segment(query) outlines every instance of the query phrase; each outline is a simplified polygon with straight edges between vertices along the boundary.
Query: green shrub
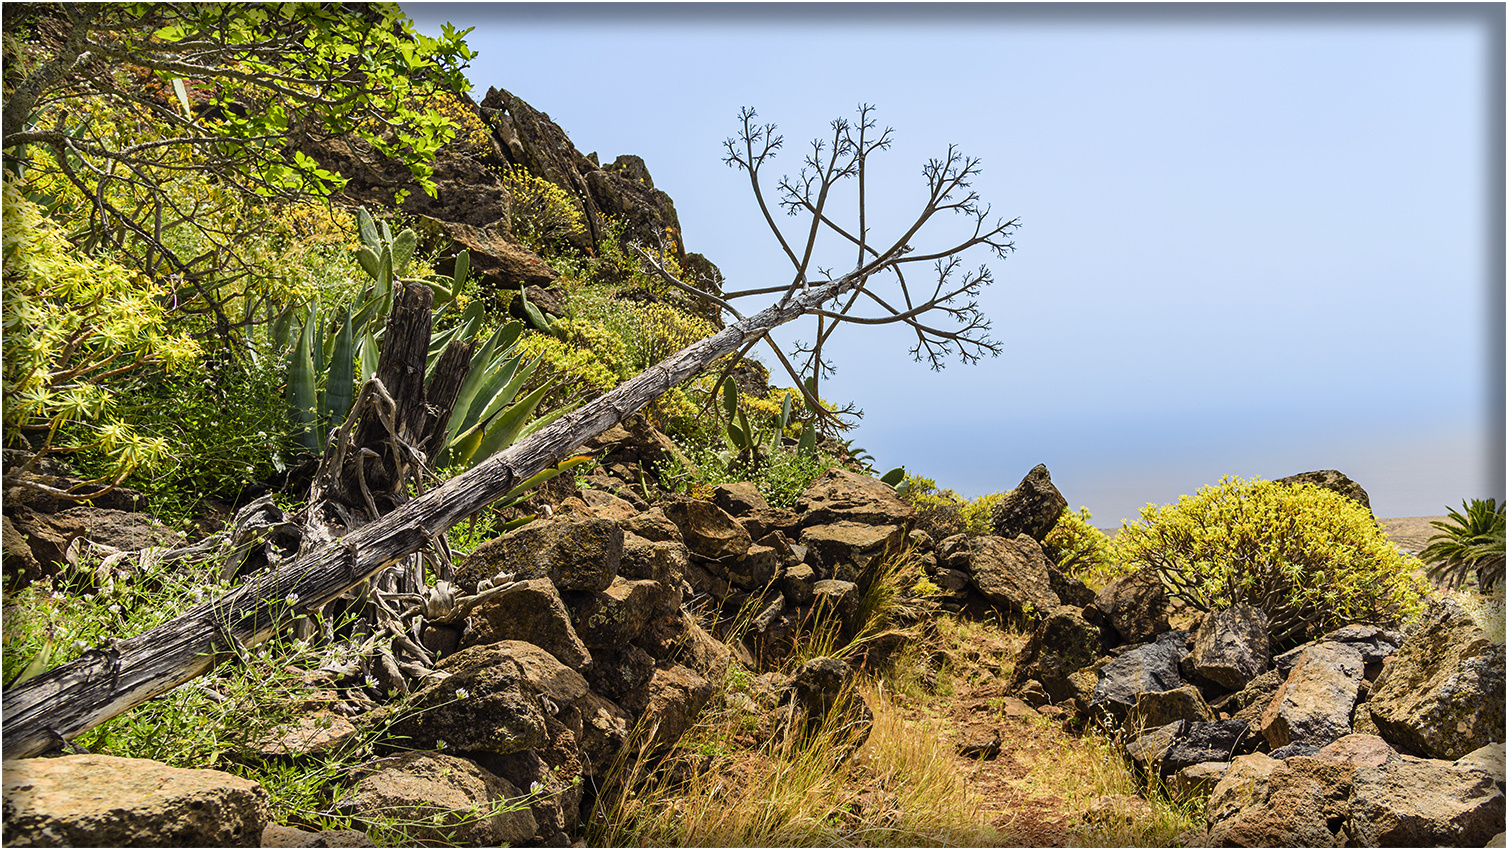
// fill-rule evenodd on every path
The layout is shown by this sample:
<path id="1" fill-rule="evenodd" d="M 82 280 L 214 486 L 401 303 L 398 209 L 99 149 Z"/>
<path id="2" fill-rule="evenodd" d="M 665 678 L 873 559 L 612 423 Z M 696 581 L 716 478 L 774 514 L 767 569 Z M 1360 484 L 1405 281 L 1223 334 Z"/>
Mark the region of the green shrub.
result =
<path id="1" fill-rule="evenodd" d="M 1410 574 L 1417 563 L 1402 554 L 1386 539 L 1369 510 L 1337 493 L 1311 485 L 1294 485 L 1229 477 L 1171 505 L 1145 507 L 1141 524 L 1124 526 L 1112 545 L 1116 558 L 1130 569 L 1149 564 L 1158 571 L 1171 595 L 1202 611 L 1225 608 L 1242 601 L 1262 609 L 1269 617 L 1271 638 L 1275 647 L 1289 646 L 1352 622 L 1397 625 L 1417 615 L 1423 606 L 1424 589 Z"/>
<path id="2" fill-rule="evenodd" d="M 1010 492 L 999 492 L 968 499 L 963 498 L 951 489 L 939 489 L 934 480 L 922 476 L 908 474 L 898 492 L 910 503 L 917 513 L 915 524 L 938 541 L 955 534 L 991 535 L 990 516 L 995 505 Z"/>
<path id="3" fill-rule="evenodd" d="M 1091 514 L 1087 508 L 1081 507 L 1078 512 L 1065 508 L 1056 524 L 1043 541 L 1045 552 L 1065 574 L 1071 575 L 1097 590 L 1125 572 L 1119 568 L 1110 538 L 1091 524 Z"/>

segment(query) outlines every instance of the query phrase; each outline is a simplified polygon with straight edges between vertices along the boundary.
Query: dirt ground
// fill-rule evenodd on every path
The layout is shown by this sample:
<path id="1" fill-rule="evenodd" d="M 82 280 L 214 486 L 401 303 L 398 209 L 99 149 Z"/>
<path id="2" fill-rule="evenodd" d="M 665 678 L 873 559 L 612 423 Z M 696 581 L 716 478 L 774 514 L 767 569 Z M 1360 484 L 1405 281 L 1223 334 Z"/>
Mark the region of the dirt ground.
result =
<path id="1" fill-rule="evenodd" d="M 1448 521 L 1448 516 L 1436 516 L 1412 517 L 1385 519 L 1379 520 L 1389 540 L 1405 551 L 1416 555 L 1427 546 L 1429 538 L 1439 531 L 1431 525 L 1432 521 Z"/>

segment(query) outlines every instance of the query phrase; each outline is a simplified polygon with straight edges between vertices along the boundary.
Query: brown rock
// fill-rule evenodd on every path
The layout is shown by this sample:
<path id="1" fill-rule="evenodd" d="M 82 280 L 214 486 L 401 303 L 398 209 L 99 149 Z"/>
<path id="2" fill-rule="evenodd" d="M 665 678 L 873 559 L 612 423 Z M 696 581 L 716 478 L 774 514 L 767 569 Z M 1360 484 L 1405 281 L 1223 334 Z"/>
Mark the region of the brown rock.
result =
<path id="1" fill-rule="evenodd" d="M 684 499 L 665 503 L 659 507 L 681 532 L 685 544 L 692 554 L 711 561 L 733 561 L 742 557 L 752 544 L 749 532 L 730 515 L 712 503 L 700 500 Z"/>
<path id="2" fill-rule="evenodd" d="M 1285 761 L 1276 760 L 1264 754 L 1238 756 L 1214 789 L 1207 804 L 1208 842 L 1215 846 L 1282 847 L 1339 847 L 1345 843 L 1344 825 L 1354 768 L 1350 765 L 1298 757 Z"/>
<path id="3" fill-rule="evenodd" d="M 1052 483 L 1050 474 L 1045 465 L 1039 464 L 1032 469 L 1015 489 L 997 503 L 992 512 L 991 524 L 995 534 L 1009 540 L 1025 533 L 1040 544 L 1052 529 L 1067 506 L 1067 501 Z"/>
<path id="4" fill-rule="evenodd" d="M 1351 733 L 1351 715 L 1357 699 L 1363 668 L 1361 654 L 1350 645 L 1325 642 L 1311 645 L 1301 656 L 1281 688 L 1263 712 L 1259 724 L 1261 732 L 1273 749 L 1294 743 L 1320 747 Z"/>
<path id="5" fill-rule="evenodd" d="M 1097 594 L 1093 604 L 1106 618 L 1125 643 L 1143 643 L 1169 631 L 1168 610 L 1168 596 L 1155 569 L 1146 568 L 1133 574 L 1119 578 L 1108 585 Z"/>
<path id="6" fill-rule="evenodd" d="M 462 561 L 456 571 L 456 584 L 469 592 L 474 592 L 480 580 L 501 573 L 511 573 L 516 581 L 548 578 L 561 590 L 603 591 L 610 585 L 620 566 L 623 546 L 623 531 L 613 522 L 601 519 L 585 520 L 537 520 L 481 545 Z"/>
<path id="7" fill-rule="evenodd" d="M 749 482 L 721 484 L 715 487 L 712 501 L 729 514 L 736 517 L 751 511 L 768 511 L 770 507 L 755 485 Z"/>
<path id="8" fill-rule="evenodd" d="M 592 662 L 592 657 L 571 624 L 571 617 L 553 583 L 543 578 L 525 582 L 486 601 L 471 613 L 461 640 L 462 648 L 511 640 L 527 641 L 546 650 L 567 667 L 580 670 Z"/>
<path id="9" fill-rule="evenodd" d="M 485 847 L 516 843 L 532 837 L 537 825 L 520 789 L 469 760 L 427 751 L 416 751 L 380 760 L 335 807 L 338 811 L 377 827 L 396 818 L 407 839 L 419 843 Z"/>
<path id="10" fill-rule="evenodd" d="M 410 710 L 389 728 L 389 736 L 406 747 L 441 751 L 441 741 L 452 751 L 487 751 L 502 754 L 543 746 L 546 742 L 545 715 L 538 692 L 530 685 L 520 663 L 494 644 L 467 648 L 442 661 L 437 667 L 452 676 L 424 687 L 411 698 Z"/>
<path id="11" fill-rule="evenodd" d="M 1181 670 L 1187 667 L 1190 672 L 1234 691 L 1240 691 L 1255 677 L 1267 669 L 1270 657 L 1267 617 L 1262 611 L 1244 603 L 1238 603 L 1229 609 L 1207 612 L 1201 619 L 1192 636 L 1193 646 L 1189 654 L 1181 663 Z"/>
<path id="12" fill-rule="evenodd" d="M 1503 831 L 1505 820 L 1505 801 L 1503 793 L 1489 773 L 1442 760 L 1424 759 L 1400 755 L 1379 766 L 1366 766 L 1356 769 L 1347 828 L 1354 844 L 1366 847 L 1481 847 L 1495 834 Z"/>
<path id="13" fill-rule="evenodd" d="M 566 592 L 562 598 L 571 614 L 573 627 L 584 644 L 591 649 L 621 647 L 630 643 L 654 616 L 672 611 L 680 606 L 679 591 L 672 591 L 652 580 L 624 580 L 617 577 L 613 584 L 604 592 Z"/>
<path id="14" fill-rule="evenodd" d="M 1305 484 L 1313 485 L 1336 492 L 1371 510 L 1369 496 L 1361 486 L 1339 471 L 1333 470 L 1319 470 L 1276 479 L 1277 483 L 1296 485 Z"/>
<path id="15" fill-rule="evenodd" d="M 1409 750 L 1435 758 L 1456 759 L 1482 746 L 1504 739 L 1505 644 L 1492 642 L 1463 609 L 1449 597 L 1435 600 L 1422 618 L 1420 627 L 1407 639 L 1375 683 L 1367 705 L 1374 723 L 1384 738 Z"/>
<path id="16" fill-rule="evenodd" d="M 810 558 L 831 578 L 868 585 L 870 571 L 887 553 L 897 551 L 904 539 L 903 527 L 892 525 L 876 525 L 844 521 L 831 524 L 808 525 L 801 533 L 800 543 L 808 548 Z"/>
<path id="17" fill-rule="evenodd" d="M 662 666 L 656 669 L 648 682 L 623 698 L 622 708 L 636 718 L 657 746 L 668 746 L 675 743 L 692 725 L 713 692 L 713 686 L 690 668 L 680 665 Z"/>
<path id="18" fill-rule="evenodd" d="M 803 526 L 808 526 L 848 522 L 869 525 L 904 526 L 909 524 L 915 513 L 911 506 L 897 496 L 894 489 L 876 479 L 836 467 L 815 479 L 797 500 L 794 507 L 796 512 L 804 515 L 801 521 Z"/>
<path id="19" fill-rule="evenodd" d="M 3 832 L 6 846 L 82 846 L 86 847 L 157 846 L 256 846 L 269 819 L 267 794 L 257 783 L 217 771 L 173 768 L 150 760 L 83 754 L 55 758 L 5 761 L 3 772 Z"/>
<path id="20" fill-rule="evenodd" d="M 1023 533 L 1010 540 L 994 536 L 981 536 L 968 539 L 947 549 L 944 563 L 946 567 L 967 570 L 975 588 L 988 600 L 1018 614 L 1035 613 L 1039 618 L 1058 607 L 1061 603 L 1052 590 L 1047 561 L 1037 541 Z"/>

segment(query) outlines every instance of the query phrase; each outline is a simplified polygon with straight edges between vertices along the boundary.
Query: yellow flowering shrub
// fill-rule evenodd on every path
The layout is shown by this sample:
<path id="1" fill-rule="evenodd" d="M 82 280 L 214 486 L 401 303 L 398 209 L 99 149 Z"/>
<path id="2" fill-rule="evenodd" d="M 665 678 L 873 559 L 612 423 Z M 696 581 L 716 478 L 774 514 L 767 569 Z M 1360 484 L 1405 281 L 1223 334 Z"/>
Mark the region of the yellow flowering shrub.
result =
<path id="1" fill-rule="evenodd" d="M 535 251 L 543 253 L 555 244 L 585 230 L 582 212 L 567 192 L 549 181 L 534 175 L 522 167 L 495 169 L 502 179 L 503 187 L 510 197 L 510 222 L 514 235 Z"/>
<path id="2" fill-rule="evenodd" d="M 1275 647 L 1291 645 L 1352 622 L 1396 626 L 1418 615 L 1424 604 L 1425 590 L 1412 574 L 1418 562 L 1400 553 L 1385 537 L 1370 511 L 1338 493 L 1317 487 L 1226 477 L 1218 486 L 1209 486 L 1170 505 L 1145 507 L 1140 524 L 1125 524 L 1112 544 L 1116 558 L 1131 568 L 1150 566 L 1157 570 L 1170 594 L 1203 611 L 1226 608 L 1241 601 L 1265 611 Z"/>
<path id="3" fill-rule="evenodd" d="M 23 433 L 36 435 L 33 447 L 43 452 L 93 447 L 114 460 L 113 480 L 118 482 L 134 468 L 155 464 L 168 450 L 163 441 L 142 436 L 111 415 L 113 395 L 106 382 L 125 373 L 156 365 L 171 370 L 192 365 L 202 354 L 199 344 L 186 335 L 169 331 L 164 317 L 167 286 L 112 260 L 76 250 L 56 223 L 44 217 L 42 208 L 25 197 L 13 181 L 4 182 L 3 193 L 4 362 L 3 420 L 15 440 Z"/>

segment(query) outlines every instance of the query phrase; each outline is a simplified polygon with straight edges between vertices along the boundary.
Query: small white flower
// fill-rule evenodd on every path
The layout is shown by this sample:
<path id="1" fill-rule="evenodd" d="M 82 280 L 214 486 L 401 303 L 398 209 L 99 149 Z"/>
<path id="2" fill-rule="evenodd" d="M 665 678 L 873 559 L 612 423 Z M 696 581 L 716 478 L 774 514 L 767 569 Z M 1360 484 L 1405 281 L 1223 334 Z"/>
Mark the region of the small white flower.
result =
<path id="1" fill-rule="evenodd" d="M 73 645 L 77 648 L 81 650 L 88 650 L 88 645 L 86 641 L 80 640 L 74 640 Z"/>
<path id="2" fill-rule="evenodd" d="M 446 741 L 442 739 L 437 739 L 436 746 L 436 750 L 444 750 L 447 745 Z"/>
<path id="3" fill-rule="evenodd" d="M 292 606 L 298 602 L 299 596 L 295 593 L 289 593 L 284 600 L 287 605 Z"/>
<path id="4" fill-rule="evenodd" d="M 470 696 L 468 691 L 464 688 L 457 688 L 455 691 L 455 695 L 458 700 L 465 700 Z"/>
<path id="5" fill-rule="evenodd" d="M 541 783 L 537 781 L 535 781 L 530 784 L 529 791 L 531 795 L 538 795 L 543 791 L 543 787 Z"/>
<path id="6" fill-rule="evenodd" d="M 113 614 L 119 614 L 121 610 L 120 604 L 113 604 L 108 607 L 108 611 Z"/>
<path id="7" fill-rule="evenodd" d="M 369 688 L 376 688 L 377 684 L 376 680 L 374 676 L 368 675 L 364 680 L 364 685 Z"/>

